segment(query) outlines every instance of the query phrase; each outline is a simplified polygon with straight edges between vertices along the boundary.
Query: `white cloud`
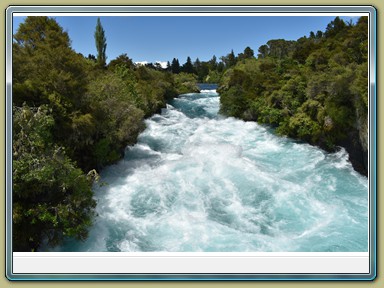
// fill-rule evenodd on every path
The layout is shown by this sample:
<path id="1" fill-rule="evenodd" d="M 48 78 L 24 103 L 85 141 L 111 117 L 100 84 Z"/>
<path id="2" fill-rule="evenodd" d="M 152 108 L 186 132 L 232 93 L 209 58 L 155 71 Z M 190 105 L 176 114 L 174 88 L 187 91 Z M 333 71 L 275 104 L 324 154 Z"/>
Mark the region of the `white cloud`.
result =
<path id="1" fill-rule="evenodd" d="M 159 63 L 163 69 L 167 68 L 167 61 L 156 61 L 156 63 Z"/>
<path id="2" fill-rule="evenodd" d="M 167 61 L 155 61 L 155 63 L 159 63 L 163 69 L 167 68 Z M 139 61 L 134 63 L 138 66 L 145 65 L 149 63 L 148 61 Z"/>
<path id="3" fill-rule="evenodd" d="M 148 61 L 142 61 L 138 62 L 135 62 L 135 64 L 139 66 L 148 64 Z"/>

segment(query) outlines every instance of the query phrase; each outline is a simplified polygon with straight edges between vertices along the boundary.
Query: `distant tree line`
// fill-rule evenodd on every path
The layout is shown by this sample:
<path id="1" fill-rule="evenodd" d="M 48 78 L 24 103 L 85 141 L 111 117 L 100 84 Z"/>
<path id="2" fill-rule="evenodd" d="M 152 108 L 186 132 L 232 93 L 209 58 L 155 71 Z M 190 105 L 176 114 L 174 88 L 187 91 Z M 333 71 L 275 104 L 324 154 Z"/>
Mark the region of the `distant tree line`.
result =
<path id="1" fill-rule="evenodd" d="M 200 83 L 218 83 L 222 76 L 224 71 L 232 67 L 239 61 L 250 58 L 254 58 L 254 51 L 250 47 L 246 47 L 243 53 L 241 53 L 236 57 L 233 51 L 233 49 L 228 55 L 220 57 L 220 60 L 218 61 L 215 55 L 208 61 L 201 61 L 198 57 L 193 63 L 189 56 L 186 61 L 182 66 L 177 58 L 173 58 L 172 62 L 168 64 L 166 70 L 176 74 L 182 73 L 193 74 L 197 76 L 197 81 Z"/>
<path id="2" fill-rule="evenodd" d="M 189 56 L 187 58 L 185 64 L 180 64 L 179 58 L 173 58 L 171 62 L 169 61 L 167 62 L 167 66 L 163 68 L 159 63 L 149 63 L 142 65 L 148 68 L 159 71 L 166 71 L 170 72 L 175 75 L 183 73 L 195 76 L 198 83 L 218 83 L 223 75 L 224 71 L 234 66 L 239 61 L 247 59 L 254 58 L 254 51 L 250 47 L 246 47 L 244 51 L 236 56 L 232 50 L 228 55 L 220 57 L 219 61 L 214 54 L 211 59 L 207 61 L 202 61 L 198 58 L 193 62 Z M 87 57 L 96 61 L 96 56 L 90 55 Z"/>

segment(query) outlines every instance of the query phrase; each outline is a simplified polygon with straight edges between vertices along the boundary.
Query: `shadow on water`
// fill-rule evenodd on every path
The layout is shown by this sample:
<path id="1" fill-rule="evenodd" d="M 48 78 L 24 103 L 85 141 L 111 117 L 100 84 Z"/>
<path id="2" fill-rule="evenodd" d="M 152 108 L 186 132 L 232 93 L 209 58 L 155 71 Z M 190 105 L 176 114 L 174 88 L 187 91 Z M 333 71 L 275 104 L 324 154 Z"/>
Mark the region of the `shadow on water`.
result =
<path id="1" fill-rule="evenodd" d="M 136 145 L 131 147 L 127 147 L 125 151 L 125 155 L 123 159 L 115 164 L 108 167 L 108 169 L 103 170 L 100 174 L 103 179 L 108 177 L 108 181 L 102 181 L 102 186 L 106 186 L 107 189 L 109 184 L 113 184 L 114 186 L 119 185 L 125 185 L 127 177 L 135 173 L 136 169 L 137 169 L 143 166 L 143 163 L 149 167 L 156 167 L 161 160 L 161 155 L 155 151 L 142 145 Z M 96 186 L 100 186 L 97 183 Z"/>
<path id="2" fill-rule="evenodd" d="M 216 90 L 218 88 L 218 84 L 214 83 L 197 83 L 197 87 L 198 86 L 200 90 Z"/>

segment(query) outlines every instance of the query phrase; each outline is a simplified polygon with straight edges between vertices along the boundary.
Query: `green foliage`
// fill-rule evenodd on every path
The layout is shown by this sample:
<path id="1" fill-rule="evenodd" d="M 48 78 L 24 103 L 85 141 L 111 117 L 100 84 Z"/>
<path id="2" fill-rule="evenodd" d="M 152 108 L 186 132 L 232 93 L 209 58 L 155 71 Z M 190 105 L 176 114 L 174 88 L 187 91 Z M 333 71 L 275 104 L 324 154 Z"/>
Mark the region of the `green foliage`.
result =
<path id="1" fill-rule="evenodd" d="M 173 58 L 171 66 L 171 69 L 172 73 L 177 74 L 181 72 L 180 64 L 178 59 L 174 58 Z"/>
<path id="2" fill-rule="evenodd" d="M 307 67 L 308 67 L 313 71 L 325 71 L 327 68 L 328 61 L 329 57 L 329 53 L 324 49 L 320 49 L 313 52 L 308 56 L 305 63 Z"/>
<path id="3" fill-rule="evenodd" d="M 267 42 L 268 48 L 269 46 L 268 52 L 269 50 L 269 56 L 272 57 L 280 59 L 287 57 L 292 51 L 294 46 L 294 42 L 292 41 L 287 41 L 283 39 L 274 39 L 276 40 L 271 40 Z"/>
<path id="4" fill-rule="evenodd" d="M 245 48 L 243 53 L 239 53 L 238 58 L 239 61 L 246 59 L 250 59 L 254 57 L 254 52 L 249 46 Z"/>
<path id="5" fill-rule="evenodd" d="M 325 32 L 310 33 L 310 38 L 303 37 L 295 41 L 287 41 L 283 39 L 270 40 L 259 48 L 258 59 L 244 59 L 243 54 L 239 55 L 241 59 L 221 76 L 218 90 L 221 96 L 221 113 L 241 118 L 245 120 L 253 120 L 275 126 L 277 133 L 306 141 L 328 149 L 333 149 L 354 133 L 358 128 L 364 130 L 367 125 L 368 99 L 367 30 L 367 17 L 361 17 L 356 25 L 346 24 L 337 16 L 327 27 Z M 352 141 L 362 141 L 367 137 L 360 133 L 360 138 Z M 223 59 L 228 65 L 229 55 Z"/>
<path id="6" fill-rule="evenodd" d="M 345 29 L 347 26 L 343 20 L 338 17 L 335 18 L 335 19 L 328 24 L 326 29 L 325 34 L 324 32 L 325 37 L 334 37 L 341 33 L 345 33 Z"/>
<path id="7" fill-rule="evenodd" d="M 294 115 L 294 116 L 290 118 L 288 126 L 289 130 L 288 131 L 288 135 L 292 137 L 298 138 L 312 143 L 316 143 L 319 139 L 320 133 L 321 133 L 321 129 L 320 125 L 305 113 L 299 112 Z"/>
<path id="8" fill-rule="evenodd" d="M 70 47 L 70 40 L 68 35 L 57 23 L 54 19 L 46 17 L 27 17 L 24 23 L 21 23 L 16 34 L 14 36 L 16 43 L 21 47 L 26 49 L 26 53 L 31 53 L 46 46 L 54 48 L 63 47 Z"/>
<path id="9" fill-rule="evenodd" d="M 225 71 L 226 67 L 223 61 L 218 62 L 216 57 L 214 54 L 211 59 L 207 61 L 200 61 L 198 57 L 193 64 L 190 57 L 187 57 L 186 63 L 185 63 L 180 67 L 178 59 L 174 58 L 171 65 L 168 61 L 167 69 L 166 70 L 176 74 L 182 73 L 193 74 L 196 76 L 194 81 L 200 83 L 219 83 L 220 79 Z M 187 86 L 181 90 L 183 93 L 195 91 L 197 90 L 194 87 L 189 85 L 189 89 Z M 231 57 L 232 57 L 230 61 L 236 61 L 236 57 L 232 50 Z M 248 57 L 251 50 L 248 46 L 247 53 Z M 222 60 L 227 58 L 223 57 L 222 56 Z M 189 91 L 187 90 L 193 88 Z"/>
<path id="10" fill-rule="evenodd" d="M 187 57 L 186 63 L 181 67 L 181 71 L 185 73 L 194 73 L 194 68 L 190 57 Z"/>
<path id="11" fill-rule="evenodd" d="M 220 111 L 220 112 L 230 116 L 242 118 L 243 113 L 246 109 L 246 105 L 245 96 L 241 87 L 237 86 L 234 86 L 225 91 L 227 92 L 226 93 L 221 95 L 221 99 L 220 100 L 222 105 Z"/>
<path id="12" fill-rule="evenodd" d="M 93 136 L 96 132 L 96 125 L 95 120 L 91 113 L 83 114 L 75 113 L 71 118 L 71 130 L 73 131 L 70 135 L 71 139 L 70 140 L 71 143 L 76 143 L 78 148 L 88 147 L 88 146 L 93 144 Z"/>
<path id="13" fill-rule="evenodd" d="M 14 133 L 13 150 L 13 251 L 32 251 L 38 249 L 43 240 L 53 246 L 59 244 L 66 237 L 75 237 L 79 239 L 85 239 L 87 235 L 87 228 L 91 225 L 94 214 L 93 209 L 96 203 L 92 198 L 91 181 L 66 155 L 64 148 L 51 143 L 52 138 L 51 131 L 55 123 L 46 105 L 33 109 L 25 105 L 21 107 L 14 107 L 14 116 L 13 129 Z"/>
<path id="14" fill-rule="evenodd" d="M 109 64 L 108 63 L 108 68 L 113 70 L 113 69 L 117 67 L 117 66 L 126 68 L 131 69 L 135 68 L 134 67 L 134 63 L 133 63 L 132 59 L 129 58 L 126 53 L 120 55 L 115 59 L 111 60 Z"/>
<path id="15" fill-rule="evenodd" d="M 222 57 L 223 62 L 225 63 L 225 66 L 229 68 L 235 66 L 237 62 L 237 59 L 235 55 L 233 50 L 231 50 L 231 52 L 226 56 Z"/>
<path id="16" fill-rule="evenodd" d="M 196 84 L 197 80 L 197 78 L 195 75 L 191 74 L 183 73 L 179 73 L 181 74 L 175 75 L 175 85 L 177 92 L 177 94 L 183 94 L 188 93 L 199 92 L 199 90 Z"/>
<path id="17" fill-rule="evenodd" d="M 134 89 L 135 80 L 130 78 L 125 74 L 126 78 L 121 78 L 118 74 L 111 72 L 104 72 L 95 77 L 95 81 L 91 81 L 88 86 L 88 91 L 85 96 L 93 121 L 89 121 L 86 126 L 89 132 L 93 132 L 92 136 L 94 147 L 89 147 L 85 146 L 84 149 L 75 150 L 80 155 L 87 152 L 83 151 L 90 149 L 94 151 L 93 156 L 87 159 L 88 165 L 93 164 L 88 169 L 95 167 L 100 168 L 117 160 L 122 154 L 125 146 L 130 143 L 134 143 L 138 134 L 143 129 L 143 122 L 144 112 L 139 108 L 141 104 L 139 93 Z M 83 133 L 84 136 L 88 134 Z"/>
<path id="18" fill-rule="evenodd" d="M 105 32 L 101 24 L 100 18 L 98 18 L 97 21 L 96 29 L 94 35 L 97 52 L 97 59 L 98 65 L 103 68 L 106 64 L 106 49 L 107 45 L 106 41 Z"/>
<path id="19" fill-rule="evenodd" d="M 294 43 L 293 48 L 292 55 L 292 59 L 296 61 L 301 64 L 305 63 L 307 58 L 313 51 L 317 49 L 317 48 L 320 44 L 321 40 L 321 36 L 316 36 L 316 39 L 312 38 L 301 37 Z"/>
<path id="20" fill-rule="evenodd" d="M 264 123 L 269 124 L 274 126 L 278 126 L 283 119 L 284 115 L 283 116 L 283 111 L 266 105 L 260 111 L 258 119 L 261 123 Z"/>
<path id="21" fill-rule="evenodd" d="M 101 138 L 94 146 L 93 150 L 93 154 L 94 158 L 99 166 L 112 163 L 116 161 L 121 157 L 120 153 L 113 148 L 113 144 L 110 140 L 106 138 Z"/>
<path id="22" fill-rule="evenodd" d="M 259 54 L 258 53 L 258 58 L 266 58 L 269 54 L 269 49 L 268 45 L 264 45 L 266 44 L 262 45 L 261 45 L 258 50 Z"/>
<path id="23" fill-rule="evenodd" d="M 216 70 L 211 70 L 206 77 L 204 82 L 211 83 L 219 83 L 222 76 L 222 73 L 221 73 Z"/>
<path id="24" fill-rule="evenodd" d="M 351 93 L 354 95 L 358 105 L 360 106 L 359 108 L 363 111 L 367 111 L 368 109 L 368 91 L 367 87 L 368 81 L 368 66 L 363 64 L 359 65 L 355 68 L 355 78 L 354 78 L 351 86 L 350 87 Z"/>
<path id="25" fill-rule="evenodd" d="M 79 110 L 82 110 L 82 95 L 86 92 L 88 62 L 84 61 L 84 58 L 76 53 L 70 48 L 68 35 L 62 29 L 54 20 L 47 17 L 27 17 L 25 23 L 21 24 L 20 28 L 14 36 L 17 40 L 13 46 L 13 104 L 20 107 L 24 103 L 32 107 L 38 107 L 41 105 L 49 105 L 55 124 L 52 131 L 53 137 L 53 141 L 60 143 L 60 145 L 67 146 L 71 144 L 67 141 L 72 139 L 71 116 Z M 30 36 L 34 39 L 28 41 L 28 33 L 34 34 L 36 30 L 42 35 L 48 35 L 44 37 Z"/>
<path id="26" fill-rule="evenodd" d="M 209 63 L 205 62 L 202 62 L 198 65 L 196 65 L 196 71 L 198 79 L 198 82 L 201 83 L 206 82 L 207 77 L 210 72 Z"/>
<path id="27" fill-rule="evenodd" d="M 62 29 L 54 20 L 47 17 L 27 17 L 25 23 L 22 23 L 14 38 L 16 41 L 13 45 L 13 63 L 14 103 L 19 106 L 25 102 L 33 106 L 50 103 L 52 98 L 56 99 L 54 104 L 58 105 L 57 109 L 61 108 L 66 109 L 76 104 L 78 100 L 78 96 L 84 93 L 86 75 L 84 74 L 85 66 L 82 57 L 76 54 L 70 47 L 68 35 Z M 32 39 L 28 40 L 28 33 L 32 34 Z"/>

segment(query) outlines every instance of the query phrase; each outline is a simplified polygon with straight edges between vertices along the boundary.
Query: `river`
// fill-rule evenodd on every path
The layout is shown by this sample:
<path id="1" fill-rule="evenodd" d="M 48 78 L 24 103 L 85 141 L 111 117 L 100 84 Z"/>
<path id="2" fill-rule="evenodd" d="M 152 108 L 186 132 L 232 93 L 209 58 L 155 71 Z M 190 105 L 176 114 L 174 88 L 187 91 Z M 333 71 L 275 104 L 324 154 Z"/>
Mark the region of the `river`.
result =
<path id="1" fill-rule="evenodd" d="M 126 149 L 125 158 L 116 164 L 104 169 L 101 174 L 102 185 L 97 184 L 94 188 L 98 215 L 86 241 L 82 242 L 70 240 L 54 251 L 123 251 L 214 252 L 313 252 L 317 251 L 362 252 L 368 250 L 368 179 L 353 170 L 344 149 L 331 154 L 313 146 L 275 135 L 272 129 L 255 123 L 218 115 L 220 100 L 215 90 L 202 90 L 200 94 L 185 94 L 170 102 L 162 112 L 146 120 L 147 128 L 140 134 L 137 144 Z"/>

